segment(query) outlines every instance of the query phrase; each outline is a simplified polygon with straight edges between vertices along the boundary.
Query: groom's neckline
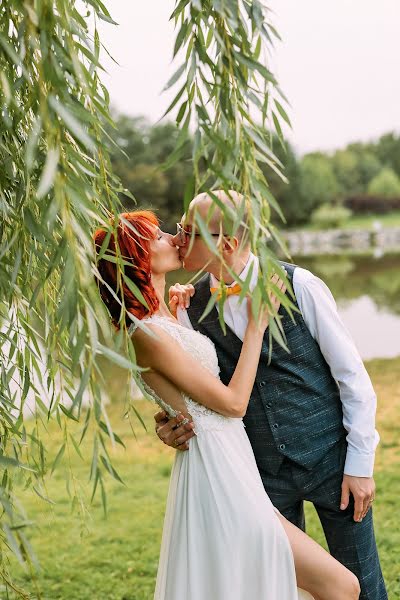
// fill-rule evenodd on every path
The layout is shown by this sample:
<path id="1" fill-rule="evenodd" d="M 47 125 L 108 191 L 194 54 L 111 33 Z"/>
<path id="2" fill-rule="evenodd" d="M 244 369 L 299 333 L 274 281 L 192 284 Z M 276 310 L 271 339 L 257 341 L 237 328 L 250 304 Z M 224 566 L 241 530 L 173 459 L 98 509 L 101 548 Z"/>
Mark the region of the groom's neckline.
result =
<path id="1" fill-rule="evenodd" d="M 243 269 L 238 275 L 241 280 L 245 280 L 252 265 L 255 264 L 258 268 L 258 260 L 256 256 L 250 251 L 249 257 Z M 214 274 L 210 273 L 208 275 L 208 279 L 210 283 L 210 287 L 219 287 L 221 282 Z M 234 286 L 238 282 L 234 280 L 233 282 L 224 284 L 228 287 Z M 258 273 L 257 272 L 257 268 L 253 269 L 252 279 L 257 277 Z"/>

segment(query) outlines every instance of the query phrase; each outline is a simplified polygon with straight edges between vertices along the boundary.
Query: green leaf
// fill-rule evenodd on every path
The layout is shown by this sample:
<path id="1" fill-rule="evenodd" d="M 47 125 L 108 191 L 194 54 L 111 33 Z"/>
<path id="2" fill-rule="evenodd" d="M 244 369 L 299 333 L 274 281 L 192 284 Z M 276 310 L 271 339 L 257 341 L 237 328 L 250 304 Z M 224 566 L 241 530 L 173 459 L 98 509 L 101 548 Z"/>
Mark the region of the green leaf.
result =
<path id="1" fill-rule="evenodd" d="M 183 63 L 176 71 L 163 89 L 163 91 L 165 91 L 172 87 L 179 79 L 185 70 L 186 68 L 186 63 Z"/>
<path id="2" fill-rule="evenodd" d="M 10 104 L 12 100 L 12 94 L 10 84 L 8 80 L 4 71 L 0 71 L 0 80 L 2 88 L 6 103 Z"/>
<path id="3" fill-rule="evenodd" d="M 274 99 L 274 102 L 276 107 L 278 111 L 281 116 L 289 126 L 290 127 L 291 127 L 291 123 L 289 118 L 286 112 L 278 100 Z"/>
<path id="4" fill-rule="evenodd" d="M 0 454 L 0 466 L 1 466 L 6 469 L 11 468 L 18 468 L 29 471 L 34 472 L 36 472 L 36 470 L 23 463 L 12 457 L 6 456 L 2 454 Z"/>
<path id="5" fill-rule="evenodd" d="M 215 243 L 215 238 L 212 237 L 208 228 L 206 224 L 197 211 L 195 218 L 195 222 L 198 227 L 203 239 L 205 242 L 208 248 L 214 255 L 218 256 L 218 250 Z"/>
<path id="6" fill-rule="evenodd" d="M 224 305 L 225 299 L 222 295 L 221 301 L 219 303 L 218 320 L 224 335 L 226 335 L 226 326 L 224 318 L 224 311 L 223 309 Z"/>
<path id="7" fill-rule="evenodd" d="M 111 17 L 105 14 L 98 12 L 97 14 L 100 19 L 111 24 L 115 25 L 119 25 L 118 23 L 114 21 Z"/>
<path id="8" fill-rule="evenodd" d="M 171 112 L 171 111 L 179 101 L 183 94 L 186 88 L 186 83 L 185 83 L 180 90 L 159 120 L 160 121 L 168 114 Z"/>
<path id="9" fill-rule="evenodd" d="M 89 151 L 93 152 L 96 150 L 96 146 L 86 130 L 74 115 L 70 111 L 67 107 L 62 104 L 54 95 L 50 95 L 48 103 L 63 121 L 73 136 L 83 144 Z"/>
<path id="10" fill-rule="evenodd" d="M 269 325 L 268 325 L 272 336 L 278 343 L 286 352 L 290 353 L 285 340 L 275 320 L 276 319 L 270 319 Z"/>
<path id="11" fill-rule="evenodd" d="M 139 371 L 142 369 L 128 360 L 124 357 L 113 350 L 99 343 L 98 346 L 98 353 L 103 355 L 116 364 L 122 368 L 130 370 Z"/>
<path id="12" fill-rule="evenodd" d="M 34 216 L 31 210 L 26 206 L 24 213 L 24 222 L 27 228 L 30 232 L 37 240 L 42 241 L 46 240 L 46 233 L 43 228 L 39 225 Z"/>
<path id="13" fill-rule="evenodd" d="M 10 527 L 7 523 L 3 523 L 2 526 L 4 532 L 5 532 L 8 544 L 11 549 L 21 565 L 25 567 L 25 561 L 21 552 L 20 546 Z"/>
<path id="14" fill-rule="evenodd" d="M 71 434 L 69 434 L 69 438 L 76 452 L 81 459 L 84 460 L 84 458 L 80 450 L 79 446 L 76 441 L 73 435 Z"/>
<path id="15" fill-rule="evenodd" d="M 173 57 L 175 57 L 184 42 L 187 38 L 187 33 L 189 29 L 189 21 L 185 19 L 182 24 L 180 29 L 176 37 L 173 54 Z"/>
<path id="16" fill-rule="evenodd" d="M 52 186 L 57 172 L 58 163 L 59 159 L 59 148 L 50 148 L 47 153 L 46 161 L 43 169 L 37 192 L 37 197 L 39 199 L 46 195 Z"/>
<path id="17" fill-rule="evenodd" d="M 56 468 L 58 464 L 61 460 L 64 454 L 66 444 L 64 443 L 59 450 L 57 454 L 55 460 L 54 458 L 53 464 L 51 470 L 51 474 L 53 473 Z"/>
<path id="18" fill-rule="evenodd" d="M 141 303 L 144 306 L 149 310 L 150 310 L 148 304 L 139 288 L 124 272 L 122 275 L 124 281 L 130 290 L 134 295 Z"/>
<path id="19" fill-rule="evenodd" d="M 40 491 L 39 490 L 37 486 L 32 486 L 33 491 L 38 495 L 41 499 L 50 504 L 55 505 L 56 503 L 48 497 L 46 496 Z"/>
<path id="20" fill-rule="evenodd" d="M 110 432 L 106 424 L 102 421 L 101 420 L 99 424 L 101 428 L 111 439 L 113 439 L 119 444 L 125 448 L 127 447 L 125 445 L 119 436 L 114 432 Z"/>
<path id="21" fill-rule="evenodd" d="M 186 111 L 188 105 L 188 101 L 184 101 L 181 106 L 178 112 L 177 118 L 176 119 L 176 123 L 179 125 Z"/>
<path id="22" fill-rule="evenodd" d="M 142 417 L 132 402 L 131 402 L 129 406 L 134 412 L 136 416 L 142 425 L 146 432 L 148 431 L 145 423 Z"/>
<path id="23" fill-rule="evenodd" d="M 101 455 L 100 458 L 103 464 L 106 469 L 114 479 L 125 485 L 124 481 L 121 478 L 117 472 L 105 456 Z"/>
<path id="24" fill-rule="evenodd" d="M 77 405 L 80 411 L 82 400 L 83 394 L 86 389 L 88 385 L 92 369 L 92 365 L 90 363 L 85 369 L 80 381 L 79 389 L 74 398 L 70 409 L 71 413 Z"/>
<path id="25" fill-rule="evenodd" d="M 276 84 L 277 82 L 275 78 L 272 74 L 266 67 L 256 60 L 252 58 L 239 53 L 235 51 L 235 56 L 238 62 L 248 67 L 252 71 L 258 71 L 266 81 Z"/>
<path id="26" fill-rule="evenodd" d="M 32 172 L 31 171 L 33 167 L 35 158 L 37 153 L 40 135 L 42 130 L 42 122 L 40 117 L 37 117 L 34 121 L 30 130 L 26 145 L 25 155 L 26 167 L 28 172 Z"/>
<path id="27" fill-rule="evenodd" d="M 5 52 L 16 66 L 20 67 L 23 75 L 26 78 L 28 78 L 28 73 L 23 63 L 21 58 L 12 46 L 3 35 L 4 34 L 0 33 L 0 46 L 2 46 Z"/>
<path id="28" fill-rule="evenodd" d="M 215 291 L 211 296 L 208 301 L 204 311 L 199 319 L 199 323 L 203 321 L 208 315 L 216 304 L 219 291 Z"/>
<path id="29" fill-rule="evenodd" d="M 64 405 L 60 404 L 58 405 L 61 411 L 70 419 L 76 422 L 79 422 L 79 419 L 67 408 Z"/>
<path id="30" fill-rule="evenodd" d="M 104 512 L 104 515 L 107 516 L 107 507 L 106 494 L 103 482 L 101 478 L 100 479 L 100 484 L 101 494 L 102 504 Z"/>

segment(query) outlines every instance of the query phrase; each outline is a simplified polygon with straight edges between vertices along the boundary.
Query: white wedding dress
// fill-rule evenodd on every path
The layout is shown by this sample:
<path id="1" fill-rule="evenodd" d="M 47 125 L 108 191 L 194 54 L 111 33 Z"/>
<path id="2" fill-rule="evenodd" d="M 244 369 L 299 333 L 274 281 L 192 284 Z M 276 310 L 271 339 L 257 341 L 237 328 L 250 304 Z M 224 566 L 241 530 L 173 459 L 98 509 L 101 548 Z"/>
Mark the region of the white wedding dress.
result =
<path id="1" fill-rule="evenodd" d="M 154 600 L 309 600 L 312 596 L 297 588 L 293 557 L 287 536 L 261 481 L 251 446 L 245 431 L 242 419 L 225 417 L 199 404 L 188 397 L 183 395 L 189 413 L 193 416 L 196 436 L 190 440 L 188 452 L 177 451 L 172 471 L 166 510 Z M 204 367 L 217 377 L 220 373 L 216 351 L 211 340 L 199 332 L 185 328 L 173 321 L 156 315 L 143 320 L 161 327 Z M 172 417 L 177 413 L 143 382 L 145 389 Z"/>

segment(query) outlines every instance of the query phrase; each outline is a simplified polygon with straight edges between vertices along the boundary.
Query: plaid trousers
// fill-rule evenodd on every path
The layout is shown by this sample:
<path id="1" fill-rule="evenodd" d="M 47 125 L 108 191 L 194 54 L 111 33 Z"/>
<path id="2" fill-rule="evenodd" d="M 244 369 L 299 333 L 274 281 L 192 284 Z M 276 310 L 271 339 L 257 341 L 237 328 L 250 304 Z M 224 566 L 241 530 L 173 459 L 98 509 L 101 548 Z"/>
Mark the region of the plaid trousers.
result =
<path id="1" fill-rule="evenodd" d="M 260 471 L 264 486 L 272 502 L 285 517 L 297 526 L 305 531 L 304 500 L 310 501 L 317 511 L 331 554 L 358 577 L 361 588 L 360 600 L 387 600 L 387 594 L 379 561 L 374 534 L 372 508 L 361 523 L 353 521 L 354 503 L 352 495 L 348 508 L 340 511 L 341 487 L 347 445 L 345 440 L 340 440 L 312 470 L 308 470 L 285 458 L 276 476 L 261 470 Z"/>

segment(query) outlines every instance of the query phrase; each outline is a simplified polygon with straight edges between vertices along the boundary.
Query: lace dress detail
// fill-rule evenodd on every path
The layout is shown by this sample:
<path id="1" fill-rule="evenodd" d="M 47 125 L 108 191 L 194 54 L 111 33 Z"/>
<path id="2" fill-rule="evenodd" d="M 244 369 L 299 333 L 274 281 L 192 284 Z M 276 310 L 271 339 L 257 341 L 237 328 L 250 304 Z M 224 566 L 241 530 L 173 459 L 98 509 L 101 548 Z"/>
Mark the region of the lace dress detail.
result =
<path id="1" fill-rule="evenodd" d="M 210 339 L 206 336 L 197 331 L 186 328 L 182 326 L 178 323 L 167 318 L 155 314 L 150 317 L 142 320 L 142 323 L 153 323 L 160 327 L 179 343 L 185 351 L 189 353 L 205 368 L 217 378 L 220 372 L 216 350 L 214 345 Z M 195 401 L 182 392 L 182 397 L 186 405 L 188 411 L 192 416 L 197 434 L 203 431 L 221 429 L 242 420 L 241 419 L 226 417 L 218 413 Z M 177 412 L 169 404 L 159 397 L 139 375 L 141 385 L 146 394 L 171 416 L 176 416 Z M 133 323 L 129 330 L 129 334 L 137 327 Z"/>
<path id="2" fill-rule="evenodd" d="M 245 432 L 242 419 L 224 417 L 182 394 L 188 410 L 193 418 L 197 435 L 190 439 L 188 452 L 175 452 L 166 509 L 154 600 L 203 600 L 207 598 L 237 600 L 311 600 L 309 596 L 297 590 L 294 560 L 288 538 L 263 485 L 249 440 Z M 214 345 L 207 337 L 196 331 L 183 327 L 171 319 L 155 315 L 144 320 L 143 327 L 150 322 L 162 328 L 188 353 L 195 358 L 196 364 L 208 370 L 210 376 L 219 377 L 218 359 Z M 142 380 L 142 389 L 170 414 L 177 413 L 162 399 Z"/>

